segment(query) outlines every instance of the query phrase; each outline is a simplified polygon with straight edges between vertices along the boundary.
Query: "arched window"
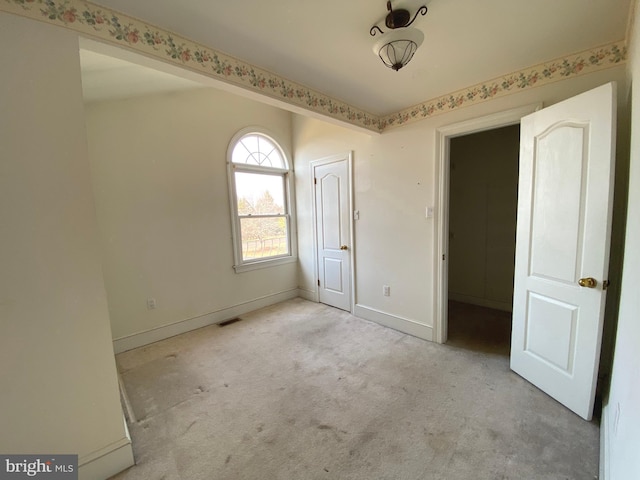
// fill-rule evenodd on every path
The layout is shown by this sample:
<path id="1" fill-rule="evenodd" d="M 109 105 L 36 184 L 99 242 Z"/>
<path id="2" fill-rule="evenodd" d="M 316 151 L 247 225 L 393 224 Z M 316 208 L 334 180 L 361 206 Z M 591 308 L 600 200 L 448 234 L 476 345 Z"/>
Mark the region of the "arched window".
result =
<path id="1" fill-rule="evenodd" d="M 285 152 L 272 135 L 261 129 L 249 128 L 238 132 L 231 141 L 228 150 L 228 165 L 235 261 L 234 269 L 238 272 L 295 260 L 295 240 L 292 211 L 293 200 L 290 163 Z"/>

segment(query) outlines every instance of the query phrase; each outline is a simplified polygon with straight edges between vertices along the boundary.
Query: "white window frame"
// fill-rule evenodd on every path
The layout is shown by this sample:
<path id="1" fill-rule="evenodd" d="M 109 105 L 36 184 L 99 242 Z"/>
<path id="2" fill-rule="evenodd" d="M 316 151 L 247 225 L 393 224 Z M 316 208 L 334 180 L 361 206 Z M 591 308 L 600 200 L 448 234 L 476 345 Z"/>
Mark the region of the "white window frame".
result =
<path id="1" fill-rule="evenodd" d="M 293 168 L 290 155 L 275 135 L 262 127 L 247 127 L 237 132 L 230 141 L 227 151 L 227 167 L 230 201 L 231 221 L 234 257 L 234 271 L 238 273 L 295 262 L 297 261 L 297 235 L 294 192 Z M 259 258 L 248 260 L 243 260 L 242 252 L 241 219 L 245 217 L 238 214 L 237 206 L 238 202 L 234 172 L 243 172 L 279 176 L 283 178 L 284 188 L 285 217 L 287 224 L 287 231 L 289 247 L 289 254 L 264 258 Z M 238 142 L 244 137 L 249 135 L 257 135 L 265 137 L 279 148 L 286 168 L 279 168 L 246 164 L 232 163 L 232 157 L 233 151 Z"/>

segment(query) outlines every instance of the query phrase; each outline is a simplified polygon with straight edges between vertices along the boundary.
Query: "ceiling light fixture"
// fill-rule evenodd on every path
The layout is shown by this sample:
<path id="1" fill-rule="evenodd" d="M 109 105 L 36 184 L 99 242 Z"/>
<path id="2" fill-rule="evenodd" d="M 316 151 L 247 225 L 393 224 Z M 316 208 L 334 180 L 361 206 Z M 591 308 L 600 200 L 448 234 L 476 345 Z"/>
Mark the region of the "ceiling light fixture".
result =
<path id="1" fill-rule="evenodd" d="M 381 28 L 376 25 L 370 28 L 370 35 L 374 37 L 378 31 L 382 36 L 375 43 L 373 49 L 374 53 L 379 56 L 385 65 L 393 70 L 398 71 L 410 61 L 417 49 L 422 43 L 424 39 L 424 34 L 418 29 L 410 27 L 420 13 L 423 17 L 427 12 L 427 7 L 424 5 L 418 8 L 412 20 L 408 10 L 404 9 L 392 10 L 391 1 L 387 1 L 387 8 L 389 12 L 385 19 L 385 25 L 390 29 L 387 33 L 383 32 Z"/>

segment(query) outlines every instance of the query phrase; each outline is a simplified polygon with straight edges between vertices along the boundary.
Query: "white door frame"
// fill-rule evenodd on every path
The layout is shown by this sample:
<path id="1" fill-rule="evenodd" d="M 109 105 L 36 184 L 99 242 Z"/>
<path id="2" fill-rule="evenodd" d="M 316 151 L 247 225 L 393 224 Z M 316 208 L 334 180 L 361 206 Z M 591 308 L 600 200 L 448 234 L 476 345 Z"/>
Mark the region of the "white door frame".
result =
<path id="1" fill-rule="evenodd" d="M 436 244 L 434 262 L 435 267 L 434 272 L 435 298 L 434 305 L 434 339 L 438 344 L 447 342 L 448 282 L 449 189 L 450 185 L 450 140 L 455 137 L 503 127 L 520 123 L 522 117 L 542 108 L 542 103 L 528 105 L 441 127 L 436 130 L 435 155 L 435 176 L 437 180 L 435 196 L 437 203 L 437 210 L 435 238 Z"/>
<path id="2" fill-rule="evenodd" d="M 320 303 L 320 296 L 318 286 L 316 282 L 319 277 L 318 262 L 317 209 L 315 199 L 315 187 L 314 180 L 316 167 L 338 162 L 346 161 L 348 174 L 348 198 L 349 220 L 348 225 L 349 229 L 350 253 L 349 257 L 350 271 L 349 287 L 351 295 L 351 301 L 349 307 L 350 314 L 354 312 L 354 307 L 356 303 L 355 292 L 355 247 L 353 221 L 354 221 L 353 197 L 352 150 L 344 153 L 334 155 L 316 160 L 310 162 L 310 181 L 312 196 L 313 224 L 314 252 L 314 271 L 315 301 Z"/>

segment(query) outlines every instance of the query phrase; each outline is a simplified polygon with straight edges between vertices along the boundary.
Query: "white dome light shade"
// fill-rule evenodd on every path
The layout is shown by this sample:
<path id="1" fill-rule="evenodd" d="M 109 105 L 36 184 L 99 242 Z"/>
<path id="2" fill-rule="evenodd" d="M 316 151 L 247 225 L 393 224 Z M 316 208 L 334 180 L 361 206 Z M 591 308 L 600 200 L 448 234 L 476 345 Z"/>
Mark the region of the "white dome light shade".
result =
<path id="1" fill-rule="evenodd" d="M 385 65 L 390 68 L 397 71 L 404 66 L 410 61 L 418 47 L 424 42 L 424 34 L 420 30 L 409 27 L 404 27 L 391 30 L 383 34 L 381 38 L 375 42 L 373 49 L 374 53 L 379 56 Z"/>

